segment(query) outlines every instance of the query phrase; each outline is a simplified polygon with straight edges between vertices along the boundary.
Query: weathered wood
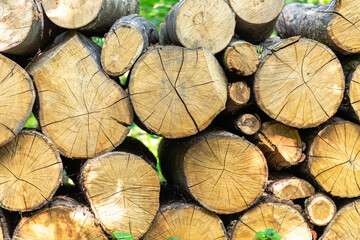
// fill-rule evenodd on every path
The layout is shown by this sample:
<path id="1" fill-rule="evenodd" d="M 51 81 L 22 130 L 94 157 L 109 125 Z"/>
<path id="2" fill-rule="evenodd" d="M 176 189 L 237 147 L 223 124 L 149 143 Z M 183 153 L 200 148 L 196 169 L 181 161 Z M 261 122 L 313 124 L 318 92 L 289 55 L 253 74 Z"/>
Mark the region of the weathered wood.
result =
<path id="1" fill-rule="evenodd" d="M 159 207 L 159 199 L 160 185 L 158 176 L 155 170 L 141 158 L 135 155 L 123 152 L 111 152 L 89 160 L 85 163 L 81 171 L 80 179 L 80 183 L 88 201 L 96 217 L 107 232 L 120 232 L 129 233 L 138 240 L 148 229 Z"/>
<path id="2" fill-rule="evenodd" d="M 244 139 L 234 134 L 222 131 L 215 131 L 201 134 L 187 139 L 171 140 L 162 140 L 159 147 L 159 161 L 164 177 L 171 183 L 175 183 L 180 186 L 189 193 L 201 204 L 208 209 L 217 213 L 226 214 L 235 213 L 251 207 L 260 198 L 264 191 L 267 179 L 268 171 L 265 158 L 258 148 Z"/>
<path id="3" fill-rule="evenodd" d="M 33 83 L 27 72 L 16 63 L 0 54 L 0 103 L 1 101 L 0 110 L 0 147 L 13 139 L 23 128 L 32 111 L 36 95 Z"/>
<path id="4" fill-rule="evenodd" d="M 113 149 L 124 140 L 129 131 L 127 127 L 131 125 L 133 120 L 133 113 L 127 93 L 114 81 L 109 78 L 102 72 L 100 64 L 100 50 L 96 44 L 75 31 L 69 31 L 57 40 L 57 45 L 34 60 L 28 68 L 28 72 L 32 75 L 39 94 L 39 101 L 40 105 L 39 116 L 40 123 L 43 133 L 52 140 L 62 155 L 72 158 L 91 158 Z"/>
<path id="5" fill-rule="evenodd" d="M 40 133 L 33 131 L 22 131 L 15 139 L 0 148 L 0 174 L 1 178 L 0 185 L 0 206 L 11 211 L 19 211 L 24 212 L 38 209 L 47 203 L 55 193 L 61 183 L 63 166 L 58 152 L 52 142 Z"/>
<path id="6" fill-rule="evenodd" d="M 123 75 L 126 72 L 131 68 L 139 56 L 151 45 L 156 44 L 159 40 L 159 35 L 156 27 L 152 22 L 141 16 L 134 14 L 121 18 L 114 23 L 107 34 L 105 38 L 101 54 L 101 64 L 105 72 L 110 75 L 115 76 Z"/>
<path id="7" fill-rule="evenodd" d="M 131 102 L 138 117 L 148 130 L 158 135 L 169 138 L 178 138 L 193 135 L 207 127 L 215 117 L 219 113 L 224 109 L 227 97 L 227 79 L 221 67 L 215 58 L 210 52 L 203 48 L 193 49 L 188 49 L 175 46 L 166 46 L 153 48 L 140 57 L 131 71 L 129 83 L 129 91 Z"/>
<path id="8" fill-rule="evenodd" d="M 166 21 L 161 30 L 161 38 L 163 43 L 171 43 L 189 48 L 194 48 L 203 47 L 207 49 L 212 53 L 217 53 L 224 49 L 229 43 L 234 35 L 235 23 L 235 15 L 225 0 L 200 1 L 196 0 L 182 0 L 176 4 L 168 14 Z"/>
<path id="9" fill-rule="evenodd" d="M 73 29 L 80 29 L 86 31 L 107 32 L 113 23 L 121 17 L 133 14 L 139 14 L 139 0 L 87 0 L 76 0 L 68 1 L 64 0 L 60 1 L 56 0 L 42 0 L 43 7 L 48 18 L 54 23 L 62 28 Z"/>
<path id="10" fill-rule="evenodd" d="M 257 43 L 263 41 L 269 37 L 272 33 L 274 29 L 277 19 L 283 8 L 285 4 L 285 0 L 256 0 L 252 1 L 244 0 L 227 0 L 232 8 L 236 14 L 236 32 L 240 38 L 253 43 Z"/>
<path id="11" fill-rule="evenodd" d="M 254 86 L 254 90 L 256 101 L 259 106 L 267 115 L 276 120 L 290 126 L 300 128 L 306 128 L 315 127 L 326 121 L 336 113 L 342 101 L 345 88 L 345 79 L 340 62 L 334 53 L 326 46 L 313 40 L 294 37 L 283 41 L 265 52 L 258 70 L 255 75 Z"/>
<path id="12" fill-rule="evenodd" d="M 296 36 L 301 36 L 313 39 L 325 44 L 334 50 L 343 54 L 348 54 L 360 52 L 360 43 L 358 39 L 360 36 L 360 31 L 357 25 L 360 18 L 359 0 L 332 0 L 331 2 L 325 5 L 318 5 L 295 3 L 287 5 L 279 16 L 276 26 L 276 30 L 280 37 L 285 38 Z"/>
<path id="13" fill-rule="evenodd" d="M 240 110 L 241 108 L 247 104 L 250 98 L 251 92 L 250 88 L 245 82 L 241 81 L 233 83 L 229 83 L 228 88 L 228 96 L 226 104 L 226 112 L 228 112 L 234 114 Z"/>
<path id="14" fill-rule="evenodd" d="M 355 115 L 355 119 L 360 120 L 360 65 L 358 65 L 355 70 L 354 72 L 350 73 L 350 74 L 347 79 L 347 83 L 346 100 L 346 104 L 351 107 L 350 111 L 347 111 L 347 114 L 351 114 L 353 118 Z"/>
<path id="15" fill-rule="evenodd" d="M 172 237 L 184 240 L 206 240 L 213 239 L 226 240 L 227 238 L 226 231 L 220 218 L 215 214 L 197 205 L 181 203 L 172 203 L 174 204 L 162 206 L 158 212 L 148 232 L 144 235 L 143 240 L 167 240 Z"/>
<path id="16" fill-rule="evenodd" d="M 253 114 L 245 113 L 246 114 L 241 114 L 236 117 L 234 121 L 235 128 L 242 133 L 246 135 L 253 135 L 257 133 L 261 128 L 262 125 L 261 120 L 257 114 Z"/>
<path id="17" fill-rule="evenodd" d="M 336 211 L 336 206 L 333 200 L 327 196 L 323 194 L 319 193 L 319 194 L 314 195 L 309 198 L 305 201 L 305 211 L 306 215 L 312 224 L 319 226 L 326 226 L 332 220 L 335 215 Z"/>
<path id="18" fill-rule="evenodd" d="M 31 240 L 35 239 L 40 240 L 62 240 L 66 239 L 89 240 L 104 240 L 108 239 L 104 234 L 93 216 L 90 212 L 87 207 L 81 205 L 74 200 L 67 197 L 56 197 L 50 204 L 49 206 L 30 216 L 22 218 L 15 229 L 12 240 Z"/>

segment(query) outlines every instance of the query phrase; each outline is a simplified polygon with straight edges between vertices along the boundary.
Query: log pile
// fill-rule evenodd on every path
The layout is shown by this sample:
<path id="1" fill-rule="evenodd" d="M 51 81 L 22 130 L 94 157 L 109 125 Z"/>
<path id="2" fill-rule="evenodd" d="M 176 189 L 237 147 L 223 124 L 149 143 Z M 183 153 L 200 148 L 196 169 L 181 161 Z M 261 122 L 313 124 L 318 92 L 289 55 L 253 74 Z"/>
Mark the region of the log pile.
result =
<path id="1" fill-rule="evenodd" d="M 75 0 L 67 1 L 45 0 L 0 1 L 0 70 L 0 239 L 112 239 L 119 233 L 127 234 L 134 239 L 161 240 L 176 238 L 183 240 L 207 240 L 212 239 L 253 240 L 258 232 L 273 228 L 286 240 L 355 240 L 359 237 L 360 205 L 360 97 L 360 0 L 333 0 L 326 4 L 286 4 L 284 0 L 181 0 L 170 10 L 160 32 L 152 22 L 139 14 L 140 1 L 136 0 Z M 149 133 L 162 137 L 156 158 L 141 142 L 127 136 L 135 123 Z M 32 111 L 39 120 L 39 129 L 23 130 Z M 91 40 L 92 35 L 104 37 L 102 48 Z M 159 167 L 167 183 L 158 180 Z M 274 31 L 280 38 L 270 37 Z M 127 82 L 119 83 L 119 76 Z"/>

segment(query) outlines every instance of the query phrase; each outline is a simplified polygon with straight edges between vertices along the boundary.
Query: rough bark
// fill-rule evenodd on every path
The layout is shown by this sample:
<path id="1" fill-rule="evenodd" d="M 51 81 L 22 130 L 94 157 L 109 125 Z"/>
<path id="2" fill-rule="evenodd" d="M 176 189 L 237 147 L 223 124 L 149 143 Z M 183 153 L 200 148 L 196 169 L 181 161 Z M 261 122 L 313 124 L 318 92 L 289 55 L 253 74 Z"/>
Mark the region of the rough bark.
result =
<path id="1" fill-rule="evenodd" d="M 244 106 L 247 104 L 250 98 L 251 91 L 249 86 L 244 82 L 242 81 L 241 81 L 233 83 L 229 83 L 228 88 L 228 96 L 226 104 L 226 109 L 225 111 L 230 113 L 234 115 L 237 112 Z"/>
<path id="2" fill-rule="evenodd" d="M 102 72 L 100 64 L 100 54 L 98 46 L 82 35 L 71 30 L 57 40 L 57 45 L 34 60 L 28 68 L 28 72 L 32 75 L 39 94 L 39 115 L 40 125 L 44 134 L 52 140 L 62 155 L 72 158 L 91 158 L 113 149 L 124 140 L 129 131 L 127 127 L 131 125 L 133 120 L 133 113 L 127 93 L 114 81 L 109 78 Z"/>
<path id="3" fill-rule="evenodd" d="M 213 55 L 204 48 L 192 49 L 188 49 L 175 46 L 168 46 L 164 47 L 156 47 L 148 51 L 138 59 L 131 72 L 129 83 L 129 91 L 131 102 L 138 117 L 148 130 L 158 135 L 169 138 L 178 138 L 193 135 L 207 127 L 215 117 L 219 113 L 224 109 L 227 97 L 227 80 L 221 67 Z"/>
<path id="4" fill-rule="evenodd" d="M 165 178 L 171 183 L 174 183 L 180 186 L 190 194 L 201 204 L 208 209 L 217 213 L 226 214 L 235 213 L 248 208 L 252 205 L 260 198 L 263 193 L 267 179 L 268 171 L 264 156 L 259 149 L 249 142 L 239 136 L 223 131 L 217 131 L 200 134 L 187 139 L 171 140 L 162 140 L 159 149 L 159 159 L 161 168 Z"/>
<path id="5" fill-rule="evenodd" d="M 161 30 L 161 38 L 163 43 L 170 43 L 190 48 L 204 47 L 212 53 L 217 53 L 224 49 L 229 43 L 234 35 L 235 23 L 235 16 L 228 4 L 223 0 L 202 1 L 194 0 L 182 0 L 176 4 L 168 14 L 166 21 Z"/>
<path id="6" fill-rule="evenodd" d="M 8 225 L 4 215 L 3 214 L 1 210 L 0 211 L 0 240 L 8 240 L 12 239 L 10 237 Z"/>
<path id="7" fill-rule="evenodd" d="M 253 135 L 257 133 L 261 128 L 262 125 L 260 117 L 256 114 L 252 114 L 246 113 L 245 114 L 241 114 L 236 117 L 234 121 L 235 128 L 243 134 L 248 135 Z"/>
<path id="8" fill-rule="evenodd" d="M 325 44 L 334 50 L 343 54 L 348 54 L 360 52 L 360 44 L 358 40 L 360 33 L 360 29 L 356 26 L 360 18 L 360 10 L 358 7 L 359 2 L 350 0 L 332 0 L 331 2 L 325 5 L 319 5 L 315 6 L 311 4 L 305 4 L 295 3 L 287 5 L 281 13 L 276 26 L 276 30 L 280 37 L 285 38 L 296 36 L 300 36 L 313 39 Z"/>
<path id="9" fill-rule="evenodd" d="M 319 226 L 326 226 L 332 220 L 335 215 L 336 211 L 336 206 L 333 200 L 327 196 L 323 194 L 319 193 L 319 194 L 314 195 L 309 198 L 305 201 L 305 212 L 307 217 L 310 221 L 313 224 Z"/>
<path id="10" fill-rule="evenodd" d="M 151 45 L 158 43 L 159 39 L 159 35 L 156 27 L 152 22 L 141 16 L 134 14 L 121 18 L 114 23 L 105 37 L 104 44 L 101 53 L 101 63 L 103 68 L 106 73 L 112 76 L 117 76 L 122 75 L 130 69 L 141 54 Z"/>

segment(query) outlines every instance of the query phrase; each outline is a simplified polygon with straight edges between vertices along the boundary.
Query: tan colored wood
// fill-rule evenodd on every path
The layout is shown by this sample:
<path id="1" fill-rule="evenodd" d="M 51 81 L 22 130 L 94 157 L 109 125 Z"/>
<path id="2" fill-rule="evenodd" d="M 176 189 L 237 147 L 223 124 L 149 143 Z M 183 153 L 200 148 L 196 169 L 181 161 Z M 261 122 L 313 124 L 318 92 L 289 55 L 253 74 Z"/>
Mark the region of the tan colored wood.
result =
<path id="1" fill-rule="evenodd" d="M 227 80 L 221 67 L 213 55 L 204 48 L 192 49 L 188 49 L 175 46 L 168 46 L 153 48 L 140 57 L 132 69 L 129 82 L 129 90 L 130 98 L 136 114 L 141 122 L 152 132 L 158 135 L 168 138 L 178 138 L 193 135 L 207 127 L 215 117 L 219 113 L 225 108 L 225 104 L 227 97 Z"/>
<path id="2" fill-rule="evenodd" d="M 222 131 L 215 131 L 198 135 L 188 139 L 172 140 L 163 140 L 159 148 L 159 160 L 163 175 L 169 182 L 178 184 L 185 190 L 191 194 L 198 202 L 208 209 L 217 213 L 226 214 L 239 212 L 248 208 L 255 203 L 263 194 L 268 175 L 268 171 L 265 158 L 258 148 L 246 140 L 234 134 Z"/>
<path id="3" fill-rule="evenodd" d="M 104 71 L 110 75 L 115 76 L 123 75 L 126 72 L 131 68 L 139 56 L 145 51 L 147 47 L 156 43 L 159 41 L 159 35 L 155 25 L 152 22 L 141 16 L 133 14 L 122 18 L 114 23 L 107 34 L 105 38 L 101 54 L 101 63 Z"/>
<path id="4" fill-rule="evenodd" d="M 247 104 L 250 98 L 251 91 L 247 84 L 242 81 L 238 81 L 240 82 L 230 83 L 228 86 L 228 96 L 226 104 L 226 111 L 231 113 L 234 114 L 244 106 Z"/>
<path id="5" fill-rule="evenodd" d="M 276 120 L 292 127 L 303 128 L 315 127 L 326 121 L 335 114 L 339 107 L 343 97 L 345 86 L 345 81 L 344 76 L 340 62 L 334 53 L 326 46 L 313 40 L 305 39 L 295 37 L 283 41 L 265 53 L 258 70 L 255 76 L 254 89 L 256 101 L 259 106 L 267 115 Z"/>
<path id="6" fill-rule="evenodd" d="M 40 133 L 33 131 L 22 131 L 15 139 L 0 148 L 0 203 L 1 207 L 11 211 L 19 211 L 24 212 L 34 210 L 40 208 L 50 200 L 55 193 L 61 183 L 63 166 L 58 152 L 52 142 Z"/>
<path id="7" fill-rule="evenodd" d="M 0 147 L 13 139 L 21 131 L 30 115 L 33 107 L 36 95 L 33 83 L 27 72 L 16 63 L 2 55 L 0 55 L 0 103 Z"/>
<path id="8" fill-rule="evenodd" d="M 327 192 L 334 196 L 345 197 L 356 197 L 360 196 L 360 190 L 359 186 L 360 180 L 360 175 L 358 171 L 359 160 L 358 155 L 360 147 L 360 142 L 358 141 L 360 137 L 360 126 L 351 122 L 343 121 L 339 121 L 328 125 L 317 134 L 310 147 L 308 167 L 312 176 L 313 176 L 318 184 Z"/>
<path id="9" fill-rule="evenodd" d="M 255 43 L 263 41 L 271 35 L 275 26 L 277 19 L 283 8 L 285 4 L 285 0 L 255 0 L 251 1 L 245 0 L 227 0 L 232 8 L 236 14 L 236 32 L 240 37 L 242 39 Z"/>
<path id="10" fill-rule="evenodd" d="M 312 196 L 305 201 L 305 211 L 308 218 L 312 224 L 319 226 L 325 226 L 332 220 L 335 215 L 336 211 L 336 206 L 333 200 L 332 199 L 325 195 L 320 193 Z"/>
<path id="11" fill-rule="evenodd" d="M 294 208 L 288 205 L 280 203 L 270 203 L 261 204 L 245 212 L 236 224 L 230 235 L 230 240 L 253 240 L 255 235 L 259 231 L 263 231 L 268 228 L 272 228 L 279 232 L 282 237 L 282 240 L 312 240 L 312 233 L 306 221 L 300 213 Z"/>
<path id="12" fill-rule="evenodd" d="M 257 133 L 261 128 L 261 120 L 258 115 L 254 114 L 244 113 L 246 114 L 241 114 L 235 118 L 234 122 L 235 128 L 245 135 L 253 135 Z"/>
<path id="13" fill-rule="evenodd" d="M 111 152 L 87 161 L 81 171 L 80 183 L 93 211 L 103 227 L 110 232 L 117 232 L 130 233 L 135 239 L 139 239 L 148 229 L 159 207 L 159 199 L 160 185 L 158 176 L 155 170 L 143 159 L 135 155 L 123 152 Z"/>
<path id="14" fill-rule="evenodd" d="M 203 47 L 207 49 L 212 53 L 217 53 L 223 50 L 229 43 L 234 35 L 235 23 L 235 16 L 228 4 L 223 0 L 214 0 L 210 1 L 198 0 L 183 0 L 174 5 L 173 9 L 169 12 L 164 25 L 161 31 L 162 39 L 166 43 L 171 43 L 183 46 L 189 48 L 194 48 Z"/>
<path id="15" fill-rule="evenodd" d="M 101 70 L 99 49 L 93 42 L 75 31 L 71 31 L 58 40 L 58 44 L 50 50 L 42 54 L 29 65 L 28 72 L 33 76 L 39 95 L 40 108 L 39 115 L 40 123 L 43 133 L 53 141 L 62 155 L 72 158 L 91 158 L 113 149 L 124 140 L 129 131 L 127 127 L 131 125 L 133 120 L 133 114 L 127 94 L 117 83 L 106 76 Z"/>
<path id="16" fill-rule="evenodd" d="M 182 240 L 207 240 L 212 239 L 227 240 L 226 231 L 220 218 L 215 214 L 201 207 L 192 204 L 174 203 L 174 204 L 162 206 L 156 216 L 148 232 L 144 235 L 143 240 L 166 240 L 171 237 L 178 238 Z"/>
<path id="17" fill-rule="evenodd" d="M 89 240 L 104 240 L 108 239 L 104 234 L 94 218 L 87 208 L 81 205 L 74 200 L 66 197 L 57 197 L 49 206 L 30 216 L 22 218 L 15 229 L 12 240 L 31 240 L 35 239 L 40 240 L 62 240 L 66 239 Z"/>
<path id="18" fill-rule="evenodd" d="M 347 92 L 349 103 L 356 115 L 357 119 L 360 119 L 360 65 L 358 65 L 355 70 L 349 77 L 350 85 L 349 83 L 349 88 Z"/>
<path id="19" fill-rule="evenodd" d="M 43 7 L 48 18 L 54 23 L 62 28 L 73 29 L 78 29 L 90 31 L 108 31 L 112 24 L 121 17 L 136 13 L 139 13 L 139 0 L 120 0 L 122 1 L 114 0 L 42 0 Z"/>
<path id="20" fill-rule="evenodd" d="M 294 128 L 289 127 L 285 125 L 275 121 L 270 121 L 262 124 L 262 128 L 255 136 L 256 145 L 261 149 L 265 156 L 269 167 L 277 171 L 288 168 L 301 162 L 305 160 L 305 154 L 303 154 L 303 150 L 305 149 L 305 145 L 302 141 L 299 134 L 298 130 Z"/>

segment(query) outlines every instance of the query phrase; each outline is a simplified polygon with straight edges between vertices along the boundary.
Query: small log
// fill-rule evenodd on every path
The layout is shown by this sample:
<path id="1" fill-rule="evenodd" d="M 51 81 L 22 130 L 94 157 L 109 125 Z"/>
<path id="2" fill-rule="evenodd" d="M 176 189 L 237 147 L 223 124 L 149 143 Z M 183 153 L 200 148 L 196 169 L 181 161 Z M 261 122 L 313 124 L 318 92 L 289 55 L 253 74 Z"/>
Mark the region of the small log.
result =
<path id="1" fill-rule="evenodd" d="M 223 50 L 229 43 L 234 35 L 235 25 L 235 15 L 227 3 L 223 0 L 202 1 L 194 0 L 183 0 L 174 5 L 174 6 L 167 16 L 166 21 L 161 30 L 161 38 L 163 43 L 171 43 L 189 48 L 193 48 L 204 47 L 212 53 L 217 53 Z"/>
<path id="2" fill-rule="evenodd" d="M 223 63 L 226 69 L 231 72 L 234 72 L 239 75 L 244 76 L 248 76 L 252 75 L 256 71 L 260 61 L 259 56 L 256 51 L 256 47 L 252 44 L 242 40 L 232 40 L 229 45 L 224 51 L 222 55 Z"/>
<path id="3" fill-rule="evenodd" d="M 236 117 L 234 121 L 235 128 L 242 133 L 246 135 L 253 135 L 257 133 L 261 128 L 261 120 L 257 114 L 251 114 L 247 113 L 245 114 L 241 114 Z"/>
<path id="4" fill-rule="evenodd" d="M 8 225 L 4 215 L 3 214 L 1 210 L 0 211 L 0 240 L 8 240 L 12 239 L 10 237 Z"/>
<path id="5" fill-rule="evenodd" d="M 120 18 L 132 14 L 139 14 L 139 0 L 97 0 L 93 1 L 75 0 L 69 1 L 47 0 L 42 0 L 43 7 L 48 18 L 54 23 L 62 28 L 73 29 L 79 29 L 84 31 L 103 32 L 107 32 L 113 23 Z"/>
<path id="6" fill-rule="evenodd" d="M 66 239 L 89 240 L 106 240 L 108 239 L 104 234 L 93 216 L 90 212 L 87 207 L 81 205 L 71 198 L 65 197 L 56 197 L 50 204 L 49 206 L 30 216 L 22 218 L 15 229 L 12 240 L 31 240 L 35 239 L 40 240 L 62 240 Z"/>
<path id="7" fill-rule="evenodd" d="M 305 201 L 305 209 L 306 215 L 312 224 L 319 226 L 326 226 L 332 220 L 335 215 L 336 211 L 336 206 L 333 200 L 327 196 L 323 194 L 319 193 L 319 194 L 314 195 L 309 198 Z"/>
<path id="8" fill-rule="evenodd" d="M 96 217 L 107 232 L 117 232 L 130 233 L 134 238 L 138 239 L 147 231 L 159 207 L 159 199 L 160 185 L 158 176 L 155 170 L 141 158 L 135 155 L 123 152 L 111 152 L 87 161 L 82 168 L 79 182 Z"/>
<path id="9" fill-rule="evenodd" d="M 178 138 L 193 135 L 207 127 L 215 117 L 218 114 L 224 109 L 227 97 L 227 79 L 220 65 L 212 54 L 203 48 L 193 49 L 188 49 L 175 46 L 167 46 L 165 47 L 156 47 L 148 51 L 138 59 L 133 68 L 130 75 L 129 86 L 129 91 L 131 102 L 138 117 L 148 130 L 158 135 L 168 138 Z"/>
<path id="10" fill-rule="evenodd" d="M 63 167 L 59 154 L 52 142 L 40 133 L 33 131 L 22 131 L 15 139 L 0 148 L 0 174 L 1 178 L 0 187 L 0 206 L 11 211 L 19 211 L 24 212 L 39 209 L 49 201 L 55 193 L 61 183 Z"/>
<path id="11" fill-rule="evenodd" d="M 274 228 L 283 238 L 281 239 L 298 240 L 312 240 L 312 232 L 303 216 L 302 216 L 298 210 L 288 204 L 268 202 L 260 204 L 245 212 L 236 223 L 230 234 L 230 240 L 253 240 L 256 233 L 260 231 L 263 231 L 268 228 Z"/>
<path id="12" fill-rule="evenodd" d="M 17 134 L 22 130 L 26 123 L 26 122 L 30 115 L 35 101 L 36 95 L 33 83 L 28 73 L 17 64 L 11 60 L 0 54 L 0 103 L 1 101 L 0 110 L 0 146 L 5 144 L 14 139 Z"/>
<path id="13" fill-rule="evenodd" d="M 300 128 L 306 128 L 315 127 L 326 121 L 336 113 L 342 101 L 345 88 L 345 79 L 340 62 L 334 53 L 326 46 L 316 41 L 294 37 L 289 39 L 285 40 L 264 52 L 263 57 L 258 70 L 255 75 L 254 86 L 255 99 L 260 108 L 270 117 L 289 126 Z"/>
<path id="14" fill-rule="evenodd" d="M 189 193 L 202 205 L 208 209 L 217 213 L 226 214 L 239 212 L 252 206 L 261 196 L 264 192 L 268 174 L 268 171 L 265 158 L 258 148 L 246 140 L 234 134 L 223 131 L 215 131 L 197 135 L 189 139 L 169 140 L 163 139 L 159 147 L 159 160 L 163 175 L 170 183 L 174 183 L 180 186 Z"/>
<path id="15" fill-rule="evenodd" d="M 336 214 L 332 221 L 330 223 L 325 229 L 323 235 L 318 240 L 339 240 L 337 239 L 356 240 L 359 236 L 359 228 L 360 216 L 359 212 L 360 204 L 360 200 L 356 200 L 341 208 Z"/>
<path id="16" fill-rule="evenodd" d="M 110 29 L 105 38 L 101 54 L 101 65 L 106 73 L 112 76 L 118 76 L 122 75 L 130 69 L 141 54 L 151 45 L 156 44 L 159 40 L 159 35 L 156 27 L 152 22 L 141 16 L 133 14 L 122 18 L 116 21 Z"/>
<path id="17" fill-rule="evenodd" d="M 28 72 L 32 75 L 39 94 L 39 119 L 41 128 L 44 134 L 52 140 L 62 155 L 71 158 L 91 158 L 113 149 L 124 140 L 129 131 L 127 127 L 131 125 L 133 120 L 133 113 L 127 93 L 115 82 L 102 72 L 100 64 L 100 48 L 89 39 L 74 31 L 69 31 L 57 39 L 57 45 L 34 60 L 28 68 Z"/>
<path id="18" fill-rule="evenodd" d="M 250 89 L 246 83 L 242 81 L 238 81 L 240 82 L 230 83 L 228 86 L 228 96 L 226 104 L 226 112 L 228 112 L 234 114 L 244 106 L 247 104 L 250 99 L 251 90 Z"/>
<path id="19" fill-rule="evenodd" d="M 360 36 L 360 30 L 356 25 L 360 18 L 360 10 L 358 7 L 359 1 L 349 1 L 333 0 L 325 5 L 319 5 L 295 3 L 287 5 L 279 16 L 276 26 L 276 30 L 281 38 L 286 38 L 294 36 L 300 36 L 313 39 L 325 44 L 334 50 L 343 54 L 348 54 L 360 52 L 360 43 L 358 39 Z"/>
<path id="20" fill-rule="evenodd" d="M 148 232 L 144 235 L 143 240 L 167 240 L 172 237 L 184 240 L 190 240 L 194 239 L 199 240 L 206 240 L 213 239 L 226 240 L 227 237 L 225 228 L 220 218 L 215 214 L 197 205 L 181 203 L 172 203 L 174 204 L 162 206 L 158 212 Z"/>
<path id="21" fill-rule="evenodd" d="M 257 146 L 261 149 L 265 156 L 269 167 L 274 170 L 279 171 L 285 168 L 289 168 L 293 165 L 296 165 L 304 161 L 306 155 L 302 153 L 305 148 L 305 145 L 302 141 L 297 129 L 289 127 L 275 121 L 272 121 L 263 123 L 260 131 L 254 137 L 255 142 Z"/>
<path id="22" fill-rule="evenodd" d="M 270 1 L 258 0 L 251 1 L 245 0 L 228 0 L 230 5 L 236 14 L 236 32 L 240 38 L 253 43 L 258 43 L 263 41 L 269 37 L 272 33 L 274 29 L 277 19 L 283 8 L 285 4 L 285 0 L 268 0 Z"/>

